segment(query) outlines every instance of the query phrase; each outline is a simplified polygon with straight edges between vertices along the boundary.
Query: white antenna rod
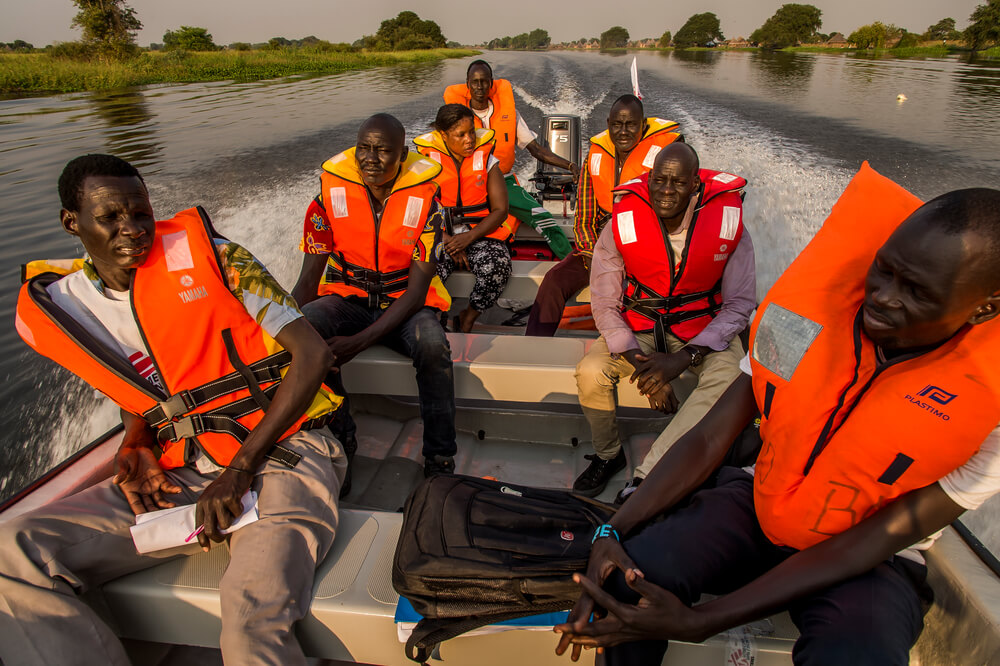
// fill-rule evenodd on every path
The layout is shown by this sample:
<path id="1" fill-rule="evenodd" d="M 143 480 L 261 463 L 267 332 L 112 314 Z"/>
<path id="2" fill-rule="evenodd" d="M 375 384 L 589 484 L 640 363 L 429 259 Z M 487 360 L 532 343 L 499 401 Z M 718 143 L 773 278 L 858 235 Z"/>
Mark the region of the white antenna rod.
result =
<path id="1" fill-rule="evenodd" d="M 631 79 L 633 94 L 641 100 L 643 95 L 640 93 L 638 81 L 637 61 L 634 55 L 631 65 Z"/>

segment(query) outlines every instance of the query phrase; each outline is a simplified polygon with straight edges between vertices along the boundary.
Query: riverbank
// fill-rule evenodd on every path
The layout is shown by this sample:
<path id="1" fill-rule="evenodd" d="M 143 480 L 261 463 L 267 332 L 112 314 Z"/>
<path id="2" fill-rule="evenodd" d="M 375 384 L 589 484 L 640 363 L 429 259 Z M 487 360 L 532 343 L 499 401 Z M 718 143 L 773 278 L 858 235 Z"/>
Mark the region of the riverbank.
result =
<path id="1" fill-rule="evenodd" d="M 806 46 L 787 47 L 776 51 L 796 53 L 820 53 L 838 55 L 862 55 L 908 57 L 943 57 L 951 55 L 965 55 L 974 53 L 969 49 L 964 47 L 950 45 L 946 46 L 939 45 L 881 49 L 860 49 L 849 47 L 832 47 L 821 45 L 804 45 Z M 674 51 L 697 52 L 766 52 L 770 50 L 752 46 L 725 46 L 709 47 L 697 46 L 680 49 L 673 47 L 636 47 L 605 49 L 588 49 L 552 48 L 551 51 L 616 53 L 635 52 L 661 52 Z M 975 52 L 975 58 L 1000 59 L 1000 47 L 993 47 L 986 50 Z M 516 49 L 502 49 L 512 51 Z"/>
<path id="2" fill-rule="evenodd" d="M 480 51 L 460 49 L 442 49 L 388 52 L 326 53 L 301 49 L 278 50 L 196 52 L 177 51 L 165 52 L 145 52 L 135 59 L 119 63 L 84 62 L 50 57 L 45 54 L 0 54 L 0 93 L 7 97 L 15 97 L 40 94 L 106 90 L 158 83 L 186 83 L 231 80 L 250 81 L 294 75 L 328 74 L 397 64 L 426 62 L 477 55 Z"/>

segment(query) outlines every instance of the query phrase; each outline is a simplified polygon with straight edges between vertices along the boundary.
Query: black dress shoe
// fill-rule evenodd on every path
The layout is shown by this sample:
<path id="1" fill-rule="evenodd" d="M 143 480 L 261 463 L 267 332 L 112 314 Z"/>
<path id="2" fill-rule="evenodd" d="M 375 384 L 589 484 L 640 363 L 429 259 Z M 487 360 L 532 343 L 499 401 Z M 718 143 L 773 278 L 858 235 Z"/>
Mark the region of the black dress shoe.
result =
<path id="1" fill-rule="evenodd" d="M 603 491 L 611 477 L 619 471 L 625 468 L 627 463 L 623 448 L 618 453 L 613 459 L 603 460 L 596 454 L 590 454 L 583 456 L 592 462 L 574 482 L 573 491 L 588 497 L 594 497 Z"/>

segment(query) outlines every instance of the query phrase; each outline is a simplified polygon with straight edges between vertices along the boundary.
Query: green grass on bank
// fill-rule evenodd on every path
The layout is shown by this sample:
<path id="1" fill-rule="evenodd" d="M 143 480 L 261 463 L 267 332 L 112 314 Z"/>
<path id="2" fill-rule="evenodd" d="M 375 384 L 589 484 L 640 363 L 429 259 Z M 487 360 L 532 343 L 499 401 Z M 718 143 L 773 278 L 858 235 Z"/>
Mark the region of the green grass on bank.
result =
<path id="1" fill-rule="evenodd" d="M 249 81 L 299 74 L 328 74 L 395 64 L 426 62 L 477 55 L 478 50 L 444 49 L 390 52 L 325 53 L 300 49 L 280 50 L 197 52 L 145 52 L 135 59 L 120 63 L 85 62 L 53 58 L 44 54 L 0 54 L 0 92 L 7 95 L 73 92 L 87 90 L 105 90 L 156 83 L 179 83 L 226 80 Z"/>

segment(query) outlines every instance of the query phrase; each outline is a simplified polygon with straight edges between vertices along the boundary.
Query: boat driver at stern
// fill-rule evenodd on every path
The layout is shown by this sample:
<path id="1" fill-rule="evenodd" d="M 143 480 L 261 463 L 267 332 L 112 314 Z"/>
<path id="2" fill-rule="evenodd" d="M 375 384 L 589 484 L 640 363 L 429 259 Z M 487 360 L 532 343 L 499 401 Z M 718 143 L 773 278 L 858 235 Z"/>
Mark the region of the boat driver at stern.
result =
<path id="1" fill-rule="evenodd" d="M 794 664 L 866 665 L 905 664 L 922 629 L 929 591 L 922 555 L 938 532 L 1000 490 L 1000 268 L 1000 191 L 982 188 L 955 191 L 924 203 L 864 164 L 815 237 L 771 289 L 758 310 L 743 371 L 709 413 L 665 454 L 593 544 L 582 597 L 560 631 L 559 655 L 571 646 L 576 660 L 581 646 L 605 648 L 605 664 L 660 664 L 669 640 L 701 641 L 726 630 L 787 609 L 800 634 L 791 653 Z M 759 409 L 763 444 L 754 468 L 718 467 L 731 443 Z M 589 621 L 595 603 L 607 611 L 606 617 Z M 721 596 L 692 607 L 703 592 Z"/>
<path id="2" fill-rule="evenodd" d="M 442 251 L 442 218 L 435 199 L 440 189 L 434 180 L 443 168 L 437 163 L 407 150 L 403 125 L 392 115 L 381 113 L 366 119 L 358 131 L 357 145 L 327 160 L 323 165 L 320 193 L 306 210 L 302 243 L 303 263 L 293 294 L 307 319 L 327 341 L 339 367 L 372 345 L 382 344 L 411 358 L 415 369 L 423 431 L 424 475 L 454 472 L 456 451 L 455 404 L 451 350 L 438 316 L 450 309 L 451 299 L 435 270 Z M 357 447 L 356 430 L 339 373 L 330 374 L 328 381 L 346 401 L 331 427 L 352 457 Z M 350 491 L 350 467 L 347 479 L 342 495 Z"/>
<path id="3" fill-rule="evenodd" d="M 315 571 L 332 544 L 338 519 L 336 497 L 346 469 L 346 455 L 325 424 L 341 400 L 321 382 L 331 362 L 330 350 L 267 270 L 245 249 L 216 235 L 203 209 L 188 209 L 165 221 L 155 221 L 146 186 L 136 168 L 110 155 L 88 155 L 69 161 L 59 180 L 62 226 L 84 244 L 86 260 L 29 263 L 17 303 L 16 329 L 28 345 L 81 377 L 120 406 L 125 435 L 116 456 L 117 476 L 0 524 L 0 658 L 9 665 L 130 664 L 124 648 L 110 628 L 77 596 L 110 580 L 229 539 L 231 559 L 219 586 L 222 626 L 220 644 L 224 660 L 232 664 L 305 664 L 292 627 L 309 609 Z M 139 555 L 129 533 L 138 513 L 196 503 L 195 523 L 203 530 L 189 544 Z M 259 519 L 227 536 L 221 533 L 243 512 L 241 500 L 252 488 L 258 495 Z"/>

